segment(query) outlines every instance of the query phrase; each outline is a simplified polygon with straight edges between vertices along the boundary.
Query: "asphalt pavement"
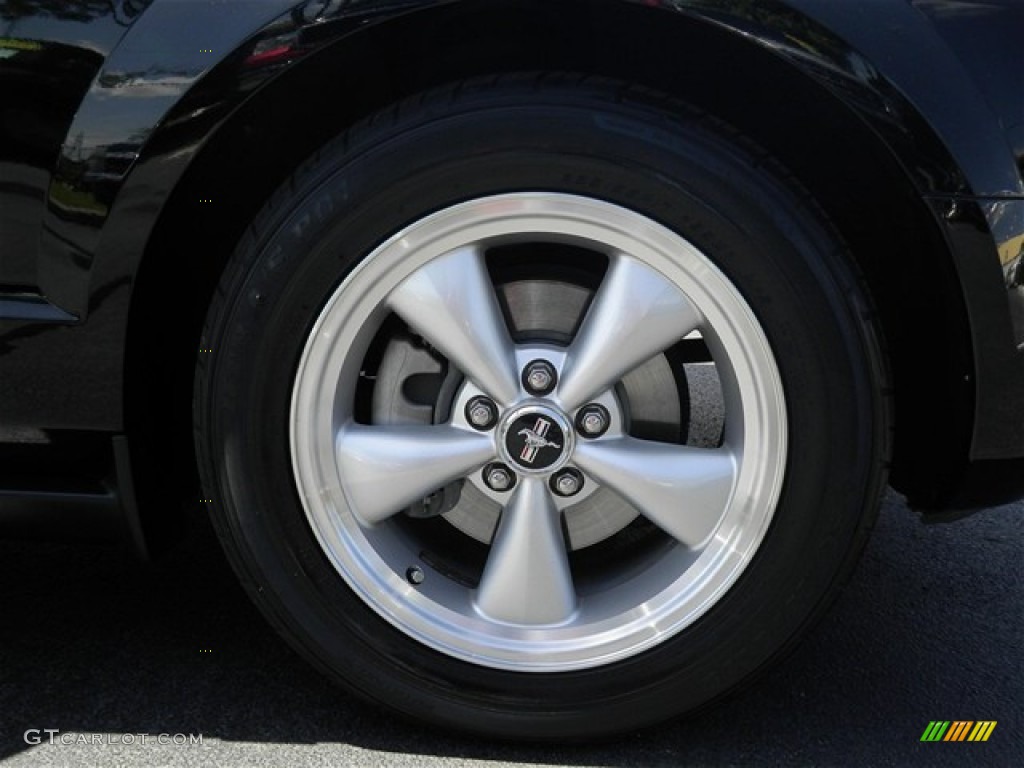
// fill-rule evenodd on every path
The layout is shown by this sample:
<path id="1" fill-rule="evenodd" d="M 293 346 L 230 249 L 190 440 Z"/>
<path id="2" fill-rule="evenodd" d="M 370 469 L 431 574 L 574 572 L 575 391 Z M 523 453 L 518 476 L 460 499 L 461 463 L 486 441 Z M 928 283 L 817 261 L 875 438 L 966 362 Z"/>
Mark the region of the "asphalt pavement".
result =
<path id="1" fill-rule="evenodd" d="M 1024 766 L 1024 504 L 989 510 L 955 524 L 924 526 L 894 495 L 888 499 L 860 567 L 838 603 L 793 655 L 742 693 L 698 717 L 667 724 L 610 743 L 584 747 L 532 747 L 471 740 L 402 722 L 340 691 L 313 671 L 273 634 L 237 586 L 207 528 L 199 525 L 196 535 L 157 564 L 141 564 L 113 549 L 93 545 L 0 541 L 0 765 L 7 766 L 406 766 L 446 768 L 520 766 Z M 932 720 L 989 720 L 997 723 L 987 743 L 920 742 Z"/>

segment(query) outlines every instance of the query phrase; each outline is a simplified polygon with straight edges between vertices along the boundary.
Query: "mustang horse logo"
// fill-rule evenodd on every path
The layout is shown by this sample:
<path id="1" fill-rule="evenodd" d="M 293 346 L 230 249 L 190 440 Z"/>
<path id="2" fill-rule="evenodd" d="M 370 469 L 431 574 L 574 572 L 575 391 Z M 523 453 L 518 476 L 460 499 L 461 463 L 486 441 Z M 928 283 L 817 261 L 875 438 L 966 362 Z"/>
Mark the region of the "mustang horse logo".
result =
<path id="1" fill-rule="evenodd" d="M 532 464 L 535 459 L 539 449 L 546 447 L 561 448 L 559 444 L 549 440 L 545 437 L 552 423 L 544 418 L 539 418 L 532 429 L 526 428 L 519 430 L 518 435 L 525 437 L 525 445 L 520 455 L 520 459 L 527 464 Z"/>

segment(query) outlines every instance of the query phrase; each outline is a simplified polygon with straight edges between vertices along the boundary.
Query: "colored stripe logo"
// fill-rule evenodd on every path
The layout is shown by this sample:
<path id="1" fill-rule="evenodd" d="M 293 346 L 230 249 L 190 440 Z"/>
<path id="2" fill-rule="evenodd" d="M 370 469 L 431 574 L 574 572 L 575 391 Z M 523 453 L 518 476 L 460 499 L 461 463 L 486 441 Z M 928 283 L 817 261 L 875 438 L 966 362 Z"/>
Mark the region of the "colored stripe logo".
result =
<path id="1" fill-rule="evenodd" d="M 988 741 L 998 721 L 930 721 L 919 741 L 926 742 L 935 742 L 939 741 L 956 742 L 970 741 L 975 742 Z"/>

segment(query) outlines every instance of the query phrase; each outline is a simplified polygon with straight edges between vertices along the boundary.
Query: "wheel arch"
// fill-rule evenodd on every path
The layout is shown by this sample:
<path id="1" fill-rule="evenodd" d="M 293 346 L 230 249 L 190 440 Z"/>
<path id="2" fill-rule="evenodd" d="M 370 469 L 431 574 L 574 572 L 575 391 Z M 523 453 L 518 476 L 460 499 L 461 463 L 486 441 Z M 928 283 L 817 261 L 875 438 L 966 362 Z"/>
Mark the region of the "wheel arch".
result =
<path id="1" fill-rule="evenodd" d="M 356 31 L 291 66 L 254 93 L 207 138 L 172 191 L 150 233 L 133 289 L 126 350 L 126 426 L 142 462 L 162 466 L 136 488 L 150 488 L 140 507 L 166 510 L 168 465 L 177 477 L 195 477 L 191 438 L 191 381 L 205 309 L 232 248 L 263 204 L 298 164 L 332 136 L 369 114 L 416 92 L 450 81 L 531 70 L 572 71 L 630 81 L 679 97 L 733 125 L 779 159 L 830 217 L 848 242 L 877 306 L 895 366 L 897 433 L 894 476 L 904 493 L 917 494 L 959 468 L 968 455 L 974 406 L 970 329 L 953 258 L 935 218 L 920 196 L 921 172 L 956 186 L 964 177 L 938 140 L 913 112 L 900 115 L 927 148 L 913 169 L 872 126 L 852 93 L 844 100 L 815 76 L 811 60 L 802 68 L 778 51 L 777 41 L 696 14 L 659 12 L 631 2 L 581 3 L 464 2 L 438 5 Z M 920 438 L 940 406 L 947 417 L 943 441 Z M 614 43 L 623 38 L 646 40 L 646 45 L 619 52 Z"/>

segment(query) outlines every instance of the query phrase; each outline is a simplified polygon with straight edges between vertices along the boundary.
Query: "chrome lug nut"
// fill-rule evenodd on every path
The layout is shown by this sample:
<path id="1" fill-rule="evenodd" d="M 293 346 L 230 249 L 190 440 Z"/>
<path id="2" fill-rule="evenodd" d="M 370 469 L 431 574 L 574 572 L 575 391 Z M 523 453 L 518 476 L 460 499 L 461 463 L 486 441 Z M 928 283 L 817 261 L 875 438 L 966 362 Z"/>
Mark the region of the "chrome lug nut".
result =
<path id="1" fill-rule="evenodd" d="M 489 399 L 483 396 L 476 396 L 469 400 L 465 408 L 465 415 L 470 424 L 475 428 L 482 431 L 486 431 L 493 427 L 497 420 L 498 416 L 497 406 Z"/>
<path id="2" fill-rule="evenodd" d="M 516 477 L 513 471 L 505 465 L 500 463 L 492 463 L 485 467 L 483 471 L 483 479 L 487 486 L 493 490 L 499 492 L 505 492 L 511 489 L 516 484 Z"/>
<path id="3" fill-rule="evenodd" d="M 550 483 L 551 490 L 557 495 L 564 497 L 569 497 L 577 494 L 582 490 L 584 483 L 583 475 L 577 470 L 571 468 L 567 468 L 552 476 Z"/>
<path id="4" fill-rule="evenodd" d="M 532 394 L 538 396 L 546 395 L 554 389 L 557 382 L 557 373 L 553 365 L 547 361 L 538 359 L 531 362 L 525 366 L 522 376 L 522 382 L 526 390 Z"/>
<path id="5" fill-rule="evenodd" d="M 575 421 L 577 429 L 585 438 L 595 438 L 604 434 L 610 425 L 610 416 L 608 410 L 600 404 L 592 403 L 582 408 L 578 413 Z"/>

